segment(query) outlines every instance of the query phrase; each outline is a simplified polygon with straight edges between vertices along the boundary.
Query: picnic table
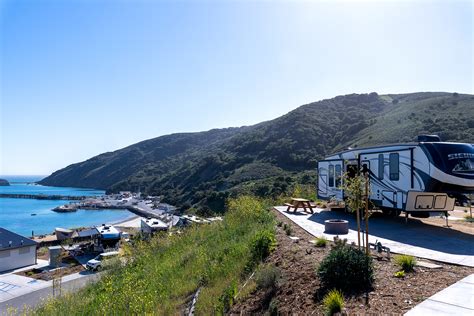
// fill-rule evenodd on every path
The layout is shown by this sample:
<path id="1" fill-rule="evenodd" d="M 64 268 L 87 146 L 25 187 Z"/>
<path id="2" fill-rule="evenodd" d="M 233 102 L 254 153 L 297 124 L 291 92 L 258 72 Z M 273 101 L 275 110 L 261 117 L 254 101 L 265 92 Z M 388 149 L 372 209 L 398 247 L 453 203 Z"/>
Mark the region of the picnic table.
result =
<path id="1" fill-rule="evenodd" d="M 298 208 L 303 208 L 306 213 L 308 208 L 311 212 L 312 215 L 313 213 L 313 208 L 316 206 L 310 202 L 312 201 L 306 199 L 300 198 L 291 198 L 291 203 L 285 203 L 285 206 L 287 206 L 287 212 L 289 212 L 291 208 L 292 209 L 296 212 Z"/>

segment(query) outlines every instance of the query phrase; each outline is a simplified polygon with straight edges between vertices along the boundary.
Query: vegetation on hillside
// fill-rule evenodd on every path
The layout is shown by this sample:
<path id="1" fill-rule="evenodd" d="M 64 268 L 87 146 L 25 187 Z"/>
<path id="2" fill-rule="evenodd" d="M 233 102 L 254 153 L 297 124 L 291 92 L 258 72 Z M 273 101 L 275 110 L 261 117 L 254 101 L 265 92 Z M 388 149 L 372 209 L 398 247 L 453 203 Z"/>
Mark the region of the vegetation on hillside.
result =
<path id="1" fill-rule="evenodd" d="M 32 314 L 38 315 L 97 315 L 178 314 L 190 305 L 194 293 L 201 288 L 196 307 L 196 314 L 209 315 L 223 312 L 229 308 L 242 283 L 260 262 L 274 247 L 274 219 L 267 206 L 263 201 L 249 197 L 240 197 L 228 202 L 228 210 L 222 222 L 190 228 L 179 234 L 157 236 L 147 242 L 140 243 L 129 250 L 131 253 L 126 266 L 117 268 L 103 276 L 98 283 L 91 285 L 73 294 L 68 294 L 59 299 L 50 301 Z"/>
<path id="2" fill-rule="evenodd" d="M 415 141 L 417 135 L 425 133 L 438 133 L 443 140 L 474 143 L 474 96 L 461 94 L 441 93 L 418 93 L 380 96 L 376 93 L 346 95 L 304 105 L 279 118 L 252 126 L 209 131 L 205 132 L 167 135 L 138 143 L 117 151 L 100 155 L 83 162 L 69 166 L 52 174 L 40 182 L 47 185 L 101 188 L 109 191 L 130 190 L 162 195 L 166 202 L 177 205 L 184 210 L 195 209 L 201 213 L 220 212 L 224 211 L 226 199 L 244 193 L 275 197 L 293 190 L 295 184 L 315 184 L 317 161 L 326 155 L 345 148 L 387 143 Z"/>

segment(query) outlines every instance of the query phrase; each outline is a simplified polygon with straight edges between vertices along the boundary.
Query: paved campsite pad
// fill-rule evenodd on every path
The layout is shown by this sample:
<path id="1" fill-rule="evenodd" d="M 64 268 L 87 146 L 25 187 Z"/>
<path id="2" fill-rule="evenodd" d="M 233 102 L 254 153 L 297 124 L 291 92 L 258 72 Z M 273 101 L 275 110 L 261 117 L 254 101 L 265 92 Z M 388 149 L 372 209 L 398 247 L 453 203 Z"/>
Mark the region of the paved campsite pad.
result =
<path id="1" fill-rule="evenodd" d="M 378 240 L 382 245 L 390 248 L 391 252 L 405 254 L 437 261 L 474 267 L 474 235 L 446 228 L 425 224 L 420 221 L 411 219 L 406 225 L 403 217 L 393 218 L 386 217 L 382 215 L 374 214 L 369 220 L 369 242 L 374 243 Z M 349 221 L 349 234 L 339 236 L 342 238 L 347 238 L 349 242 L 357 242 L 357 230 L 355 217 L 351 214 L 341 212 L 319 209 L 315 209 L 315 214 L 307 214 L 300 212 L 286 212 L 286 207 L 275 207 L 275 209 L 314 236 L 324 236 L 329 239 L 333 239 L 334 235 L 324 234 L 324 221 L 328 219 L 344 219 Z"/>

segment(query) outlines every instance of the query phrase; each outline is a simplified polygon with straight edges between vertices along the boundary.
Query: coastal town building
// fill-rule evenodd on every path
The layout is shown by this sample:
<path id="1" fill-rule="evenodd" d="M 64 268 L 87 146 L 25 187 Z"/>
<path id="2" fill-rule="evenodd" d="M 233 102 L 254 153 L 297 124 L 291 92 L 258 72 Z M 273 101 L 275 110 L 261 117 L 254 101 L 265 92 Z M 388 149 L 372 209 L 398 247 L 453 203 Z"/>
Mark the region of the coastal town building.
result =
<path id="1" fill-rule="evenodd" d="M 2 272 L 36 264 L 37 262 L 37 243 L 30 239 L 0 227 L 0 272 Z"/>
<path id="2" fill-rule="evenodd" d="M 165 231 L 169 229 L 168 225 L 164 222 L 158 219 L 154 218 L 142 218 L 141 221 L 141 232 L 145 234 L 152 234 L 159 231 Z"/>
<path id="3" fill-rule="evenodd" d="M 55 230 L 55 234 L 58 241 L 69 239 L 73 237 L 74 230 L 63 228 L 56 227 Z"/>

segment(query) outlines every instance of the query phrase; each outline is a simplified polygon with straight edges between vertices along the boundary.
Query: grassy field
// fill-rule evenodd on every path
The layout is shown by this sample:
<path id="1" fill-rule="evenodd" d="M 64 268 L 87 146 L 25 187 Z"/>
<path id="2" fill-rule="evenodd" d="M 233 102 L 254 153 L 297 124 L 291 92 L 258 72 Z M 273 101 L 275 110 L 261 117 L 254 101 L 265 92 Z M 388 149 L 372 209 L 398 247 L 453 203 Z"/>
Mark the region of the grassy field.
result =
<path id="1" fill-rule="evenodd" d="M 190 228 L 179 234 L 175 233 L 171 236 L 157 236 L 149 242 L 143 242 L 130 249 L 130 264 L 124 267 L 118 268 L 104 276 L 101 281 L 77 292 L 48 302 L 41 308 L 32 313 L 36 315 L 93 315 L 116 314 L 176 314 L 183 310 L 198 288 L 202 289 L 195 309 L 198 314 L 211 314 L 220 313 L 225 310 L 247 275 L 256 265 L 252 251 L 256 235 L 266 231 L 274 235 L 274 218 L 265 202 L 251 197 L 241 197 L 228 201 L 228 210 L 222 222 Z"/>

